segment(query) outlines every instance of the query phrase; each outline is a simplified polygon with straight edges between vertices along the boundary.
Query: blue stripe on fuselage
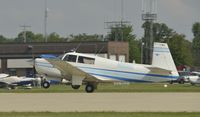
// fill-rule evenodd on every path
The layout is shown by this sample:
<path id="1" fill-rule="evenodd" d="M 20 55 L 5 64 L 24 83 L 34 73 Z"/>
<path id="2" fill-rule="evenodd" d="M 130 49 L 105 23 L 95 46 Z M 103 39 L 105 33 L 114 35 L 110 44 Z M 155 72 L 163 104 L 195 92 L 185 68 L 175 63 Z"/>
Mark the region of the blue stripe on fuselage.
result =
<path id="1" fill-rule="evenodd" d="M 93 73 L 89 73 L 92 75 L 101 76 L 107 78 L 118 80 L 132 82 L 149 82 L 150 84 L 151 81 L 140 80 L 134 79 L 130 79 L 122 77 L 111 76 L 107 75 L 102 75 Z"/>
<path id="2" fill-rule="evenodd" d="M 85 67 L 80 67 L 79 65 L 78 69 L 79 68 L 92 69 L 105 71 L 109 71 L 119 73 L 119 72 L 122 73 L 132 74 L 139 75 L 149 76 L 156 77 L 169 78 L 175 79 L 179 77 L 177 76 L 170 76 L 155 74 L 147 74 L 143 73 L 131 72 L 123 71 L 115 70 L 103 69 L 99 68 Z"/>
<path id="3" fill-rule="evenodd" d="M 134 72 L 123 71 L 115 70 L 105 69 L 99 68 L 87 67 L 79 66 L 75 66 L 78 67 L 80 69 L 84 69 L 82 70 L 86 69 L 97 70 L 104 71 L 108 71 L 116 73 L 124 73 L 128 74 L 141 75 L 146 76 L 157 77 L 169 79 L 176 79 L 179 77 L 177 76 L 169 76 L 165 75 L 153 74 L 149 74 Z M 44 67 L 53 68 L 53 66 L 51 64 L 47 63 L 38 62 L 37 64 L 36 62 L 36 65 Z M 122 79 L 133 80 L 135 79 L 129 79 L 120 77 L 117 79 Z M 88 74 L 95 74 L 97 73 L 93 73 L 91 72 Z M 96 75 L 103 76 L 102 74 L 98 74 Z M 105 76 L 107 76 L 106 74 Z M 113 77 L 115 77 L 114 75 Z"/>

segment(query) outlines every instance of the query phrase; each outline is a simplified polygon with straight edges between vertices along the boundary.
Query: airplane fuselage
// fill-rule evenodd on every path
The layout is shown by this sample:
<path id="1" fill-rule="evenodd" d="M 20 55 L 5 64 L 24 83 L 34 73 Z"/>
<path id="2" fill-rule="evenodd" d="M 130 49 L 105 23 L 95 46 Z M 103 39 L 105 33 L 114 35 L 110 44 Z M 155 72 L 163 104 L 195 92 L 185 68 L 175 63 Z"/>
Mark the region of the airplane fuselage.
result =
<path id="1" fill-rule="evenodd" d="M 67 62 L 81 70 L 100 79 L 105 82 L 121 81 L 136 82 L 160 82 L 172 80 L 177 78 L 178 76 L 171 75 L 169 71 L 163 69 L 155 68 L 154 66 L 150 65 L 146 65 L 131 63 L 126 63 L 112 60 L 95 56 L 86 55 L 78 53 L 71 53 L 64 55 L 62 58 L 63 61 L 67 55 L 72 55 L 76 56 L 76 60 L 73 62 L 65 61 Z M 56 79 L 61 79 L 64 77 L 68 80 L 72 80 L 70 79 L 72 78 L 61 75 L 61 72 L 46 60 L 42 58 L 40 59 L 36 59 L 36 63 L 35 68 L 36 66 L 36 71 L 40 74 L 42 74 L 51 79 L 51 78 Z M 79 62 L 79 57 L 83 57 L 92 58 L 89 60 L 94 60 L 93 63 L 85 63 Z"/>

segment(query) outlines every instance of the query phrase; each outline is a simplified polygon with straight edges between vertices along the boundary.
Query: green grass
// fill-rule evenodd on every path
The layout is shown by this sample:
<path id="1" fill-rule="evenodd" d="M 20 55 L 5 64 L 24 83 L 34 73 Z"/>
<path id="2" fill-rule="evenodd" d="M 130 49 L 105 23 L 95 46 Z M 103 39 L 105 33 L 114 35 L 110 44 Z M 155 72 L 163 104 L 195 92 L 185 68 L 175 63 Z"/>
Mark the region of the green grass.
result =
<path id="1" fill-rule="evenodd" d="M 132 112 L 128 113 L 112 112 L 85 112 L 81 113 L 77 112 L 65 112 L 61 113 L 43 112 L 21 112 L 23 113 L 14 112 L 8 113 L 2 112 L 0 115 L 2 117 L 199 117 L 200 115 L 200 111 L 198 114 L 197 112 L 195 113 L 180 112 L 176 113 L 164 112 L 153 112 L 155 113 L 149 112 Z"/>
<path id="2" fill-rule="evenodd" d="M 100 84 L 98 85 L 98 89 L 95 91 L 99 93 L 100 92 L 200 92 L 200 86 L 193 86 L 189 84 L 168 84 L 168 88 L 167 86 L 165 89 L 164 84 L 160 83 L 147 84 L 139 83 L 133 83 L 129 85 L 122 85 L 104 84 Z M 48 89 L 39 88 L 27 89 L 23 89 L 19 87 L 17 88 L 19 89 L 12 90 L 4 89 L 0 89 L 0 93 L 63 93 L 72 92 L 74 93 L 85 92 L 84 90 L 85 86 L 80 86 L 82 87 L 78 90 L 74 90 L 68 85 L 69 86 L 63 85 L 53 85 Z"/>

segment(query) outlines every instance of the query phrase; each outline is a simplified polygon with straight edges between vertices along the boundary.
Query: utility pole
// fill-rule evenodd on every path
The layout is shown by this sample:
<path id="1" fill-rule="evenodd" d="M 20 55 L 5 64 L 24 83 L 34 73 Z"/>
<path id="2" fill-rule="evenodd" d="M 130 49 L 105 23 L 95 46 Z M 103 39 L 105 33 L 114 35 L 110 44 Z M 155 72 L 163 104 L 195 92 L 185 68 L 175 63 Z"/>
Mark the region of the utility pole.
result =
<path id="1" fill-rule="evenodd" d="M 124 36 L 122 27 L 123 27 L 124 13 L 124 2 L 125 1 L 121 0 L 121 25 L 120 23 L 121 31 L 121 40 L 124 41 Z"/>
<path id="2" fill-rule="evenodd" d="M 22 31 L 23 29 L 23 33 L 24 43 L 28 42 L 27 41 L 26 32 L 27 32 L 27 28 L 31 28 L 31 26 L 25 25 L 21 25 L 23 26 L 19 26 L 23 28 Z"/>
<path id="3" fill-rule="evenodd" d="M 44 21 L 44 30 L 45 42 L 48 42 L 48 38 L 47 35 L 48 37 L 47 32 L 47 26 L 48 14 L 47 1 L 48 0 L 45 0 L 45 8 Z"/>
<path id="4" fill-rule="evenodd" d="M 157 1 L 155 0 L 142 0 L 142 20 L 146 21 L 145 22 L 145 27 L 144 40 L 142 42 L 143 47 L 142 51 L 143 49 L 143 55 L 142 53 L 143 57 L 142 57 L 143 59 L 143 64 L 152 64 L 153 48 L 153 44 L 154 42 L 153 37 L 154 39 L 153 34 L 153 23 L 157 18 Z"/>

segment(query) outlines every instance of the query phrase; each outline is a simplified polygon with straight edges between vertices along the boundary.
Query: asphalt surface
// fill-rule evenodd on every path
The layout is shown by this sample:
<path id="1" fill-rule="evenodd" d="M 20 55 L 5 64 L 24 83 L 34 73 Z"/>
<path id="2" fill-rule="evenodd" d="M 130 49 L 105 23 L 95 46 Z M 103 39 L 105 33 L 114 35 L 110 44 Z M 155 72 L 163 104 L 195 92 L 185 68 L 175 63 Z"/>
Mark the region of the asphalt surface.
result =
<path id="1" fill-rule="evenodd" d="M 92 94 L 84 93 L 21 93 L 23 94 L 17 93 L 0 93 L 0 112 L 13 112 L 11 111 L 20 112 L 42 112 L 46 111 L 55 112 L 95 112 L 103 111 L 126 112 L 184 112 L 182 111 L 191 112 L 200 112 L 200 93 L 90 93 Z"/>

